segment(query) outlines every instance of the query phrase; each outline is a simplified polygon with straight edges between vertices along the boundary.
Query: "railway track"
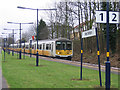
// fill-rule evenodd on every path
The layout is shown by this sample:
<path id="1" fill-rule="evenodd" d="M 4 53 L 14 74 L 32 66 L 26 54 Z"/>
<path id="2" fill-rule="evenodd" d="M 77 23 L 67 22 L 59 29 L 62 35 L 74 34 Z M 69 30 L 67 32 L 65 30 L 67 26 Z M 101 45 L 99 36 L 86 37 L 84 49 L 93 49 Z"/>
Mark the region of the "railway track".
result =
<path id="1" fill-rule="evenodd" d="M 61 59 L 48 57 L 40 56 L 39 55 L 39 59 L 43 59 L 44 60 L 57 62 L 66 64 L 74 66 L 80 67 L 81 63 L 82 62 L 73 61 Z M 83 63 L 83 67 L 86 68 L 95 70 L 99 70 L 99 68 L 97 64 Z M 111 68 L 111 73 L 117 74 L 120 75 L 120 68 L 112 67 Z M 105 66 L 101 65 L 101 71 L 105 72 Z M 35 54 L 34 56 L 33 54 L 32 57 L 36 58 Z M 30 56 L 28 54 L 25 55 Z"/>

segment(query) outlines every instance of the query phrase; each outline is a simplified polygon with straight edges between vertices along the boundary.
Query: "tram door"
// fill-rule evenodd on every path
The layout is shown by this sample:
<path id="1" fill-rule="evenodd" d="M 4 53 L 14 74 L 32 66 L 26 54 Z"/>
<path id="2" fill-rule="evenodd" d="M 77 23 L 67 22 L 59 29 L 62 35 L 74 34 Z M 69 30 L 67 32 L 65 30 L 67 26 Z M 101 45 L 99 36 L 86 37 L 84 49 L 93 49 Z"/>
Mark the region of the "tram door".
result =
<path id="1" fill-rule="evenodd" d="M 54 53 L 54 49 L 53 51 L 54 47 L 53 49 L 54 45 L 54 43 L 52 41 L 51 48 L 51 54 L 53 57 Z"/>
<path id="2" fill-rule="evenodd" d="M 43 46 L 42 55 L 46 54 L 45 53 L 45 43 L 43 43 Z"/>

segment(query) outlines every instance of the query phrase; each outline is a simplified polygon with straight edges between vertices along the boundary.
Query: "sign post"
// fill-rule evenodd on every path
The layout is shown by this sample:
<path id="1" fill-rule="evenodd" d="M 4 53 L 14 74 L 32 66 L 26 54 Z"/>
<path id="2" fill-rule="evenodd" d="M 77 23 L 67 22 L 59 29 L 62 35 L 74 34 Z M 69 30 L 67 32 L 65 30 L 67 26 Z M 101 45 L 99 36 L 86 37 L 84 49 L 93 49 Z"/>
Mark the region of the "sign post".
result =
<path id="1" fill-rule="evenodd" d="M 107 22 L 106 27 L 107 31 L 106 29 L 107 37 L 107 62 L 105 63 L 106 67 L 106 72 L 105 70 L 106 78 L 105 85 L 107 90 L 110 89 L 110 67 L 109 54 L 109 0 L 107 0 L 107 12 L 106 10 L 107 16 Z"/>
<path id="2" fill-rule="evenodd" d="M 109 53 L 109 23 L 116 24 L 120 23 L 119 22 L 119 12 L 117 12 L 113 11 L 115 12 L 111 11 L 109 13 L 109 0 L 107 0 L 107 7 L 106 5 L 107 10 L 105 11 L 96 11 L 96 22 L 99 23 L 106 23 L 106 27 L 107 41 L 107 55 L 106 53 L 107 58 L 107 62 L 105 64 L 106 68 L 105 72 L 106 76 L 105 75 L 106 80 L 105 78 L 106 81 L 105 82 L 106 90 L 110 90 L 110 81 L 111 83 L 110 78 L 110 68 Z"/>
<path id="3" fill-rule="evenodd" d="M 81 45 L 81 69 L 80 76 L 80 80 L 82 80 L 82 66 L 83 54 L 83 38 L 91 37 L 96 35 L 95 30 L 96 29 L 92 29 L 87 31 L 82 32 Z"/>
<path id="4" fill-rule="evenodd" d="M 100 85 L 102 87 L 101 75 L 101 71 L 100 62 L 100 55 L 99 46 L 98 39 L 97 28 L 95 27 L 96 32 L 96 36 L 97 46 L 97 50 L 98 60 L 99 72 Z"/>
<path id="5" fill-rule="evenodd" d="M 82 64 L 83 52 L 83 38 L 81 38 L 81 72 L 80 75 L 81 73 L 80 78 L 82 81 Z"/>
<path id="6" fill-rule="evenodd" d="M 101 76 L 101 72 L 100 61 L 100 54 L 99 50 L 98 37 L 96 25 L 94 29 L 93 27 L 93 29 L 82 32 L 81 46 L 81 74 L 80 78 L 82 81 L 82 65 L 83 51 L 83 38 L 92 37 L 92 36 L 96 36 L 97 46 L 97 52 L 98 58 L 98 62 L 99 66 L 98 64 L 99 68 L 99 76 L 100 82 L 100 86 L 102 86 Z"/>

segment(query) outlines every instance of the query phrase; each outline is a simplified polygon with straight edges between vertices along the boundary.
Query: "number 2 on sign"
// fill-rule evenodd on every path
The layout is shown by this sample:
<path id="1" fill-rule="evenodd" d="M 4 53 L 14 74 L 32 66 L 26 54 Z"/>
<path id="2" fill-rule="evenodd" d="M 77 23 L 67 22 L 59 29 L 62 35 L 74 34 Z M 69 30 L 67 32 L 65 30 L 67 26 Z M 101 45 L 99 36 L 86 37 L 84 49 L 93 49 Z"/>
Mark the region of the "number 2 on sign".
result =
<path id="1" fill-rule="evenodd" d="M 115 16 L 113 17 L 112 21 L 117 21 L 116 18 L 116 14 L 115 13 L 111 14 Z"/>
<path id="2" fill-rule="evenodd" d="M 119 12 L 109 12 L 109 23 L 119 23 Z"/>

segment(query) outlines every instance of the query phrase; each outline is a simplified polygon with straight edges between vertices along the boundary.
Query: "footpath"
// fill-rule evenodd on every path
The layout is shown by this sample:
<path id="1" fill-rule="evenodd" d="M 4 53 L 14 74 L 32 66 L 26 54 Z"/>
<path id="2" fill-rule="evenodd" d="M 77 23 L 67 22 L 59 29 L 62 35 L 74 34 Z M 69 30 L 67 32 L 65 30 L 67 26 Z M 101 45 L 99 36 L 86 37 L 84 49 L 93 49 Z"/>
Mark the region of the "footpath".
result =
<path id="1" fill-rule="evenodd" d="M 8 88 L 8 86 L 7 82 L 3 76 L 2 73 L 2 53 L 1 52 L 2 50 L 0 46 L 0 90 L 4 90 L 4 89 Z"/>

